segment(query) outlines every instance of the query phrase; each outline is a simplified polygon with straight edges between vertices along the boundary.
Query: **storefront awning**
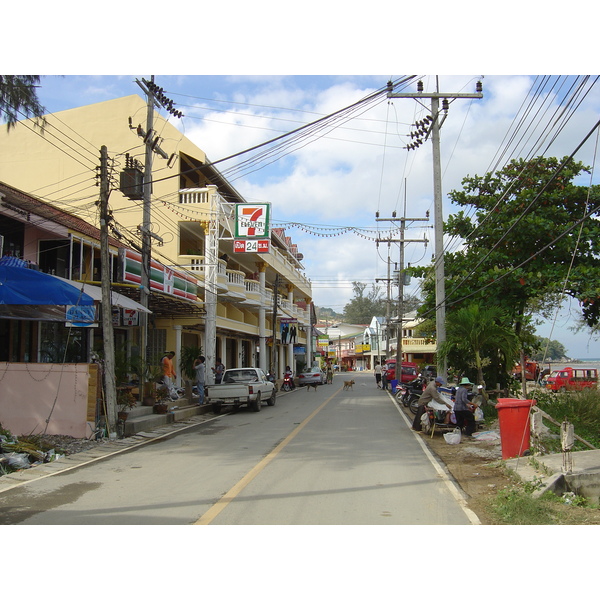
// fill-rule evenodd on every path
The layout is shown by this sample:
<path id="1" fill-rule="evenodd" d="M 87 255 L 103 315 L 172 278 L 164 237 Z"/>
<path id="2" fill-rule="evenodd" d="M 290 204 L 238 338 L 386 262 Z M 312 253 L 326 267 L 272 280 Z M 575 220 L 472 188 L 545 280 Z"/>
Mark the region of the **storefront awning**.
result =
<path id="1" fill-rule="evenodd" d="M 128 297 L 111 290 L 111 305 L 146 313 L 151 313 L 151 311 L 144 307 L 144 306 Z M 102 292 L 101 287 L 94 285 L 75 281 L 55 276 L 52 277 L 68 284 L 90 296 L 96 301 L 102 302 Z"/>
<path id="2" fill-rule="evenodd" d="M 67 305 L 90 306 L 94 305 L 94 300 L 90 295 L 67 284 L 56 277 L 28 268 L 0 265 L 0 304 L 9 305 Z"/>
<path id="3" fill-rule="evenodd" d="M 88 322 L 93 321 L 94 305 L 94 299 L 86 293 L 50 275 L 35 270 L 20 266 L 9 266 L 0 263 L 0 318 L 6 318 L 26 320 L 84 321 Z"/>

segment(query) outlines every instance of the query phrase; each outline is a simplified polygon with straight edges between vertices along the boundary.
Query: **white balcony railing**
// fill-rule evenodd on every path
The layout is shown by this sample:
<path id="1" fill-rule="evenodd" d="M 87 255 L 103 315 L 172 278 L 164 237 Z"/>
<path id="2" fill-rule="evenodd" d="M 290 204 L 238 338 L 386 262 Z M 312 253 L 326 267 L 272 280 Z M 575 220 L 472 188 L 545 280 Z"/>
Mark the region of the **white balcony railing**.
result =
<path id="1" fill-rule="evenodd" d="M 209 200 L 208 193 L 208 189 L 197 188 L 199 189 L 190 189 L 180 190 L 179 195 L 179 204 L 208 204 Z"/>

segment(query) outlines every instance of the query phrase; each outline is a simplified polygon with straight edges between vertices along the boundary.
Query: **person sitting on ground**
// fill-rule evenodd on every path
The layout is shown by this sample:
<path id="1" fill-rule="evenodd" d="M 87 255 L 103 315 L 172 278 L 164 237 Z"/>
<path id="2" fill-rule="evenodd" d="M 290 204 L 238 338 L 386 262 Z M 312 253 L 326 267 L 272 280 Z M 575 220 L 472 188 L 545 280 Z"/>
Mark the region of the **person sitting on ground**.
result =
<path id="1" fill-rule="evenodd" d="M 471 437 L 476 428 L 475 418 L 473 412 L 475 405 L 468 400 L 468 393 L 474 384 L 469 381 L 468 377 L 463 377 L 456 392 L 455 398 L 454 411 L 456 418 L 457 426 L 463 430 L 463 434 L 467 437 Z"/>
<path id="2" fill-rule="evenodd" d="M 426 406 L 432 399 L 439 403 L 447 405 L 449 410 L 453 410 L 451 404 L 440 395 L 437 388 L 445 384 L 443 377 L 436 377 L 435 380 L 431 381 L 427 386 L 419 399 L 417 413 L 414 418 L 412 426 L 412 431 L 422 431 L 421 417 L 426 411 Z"/>

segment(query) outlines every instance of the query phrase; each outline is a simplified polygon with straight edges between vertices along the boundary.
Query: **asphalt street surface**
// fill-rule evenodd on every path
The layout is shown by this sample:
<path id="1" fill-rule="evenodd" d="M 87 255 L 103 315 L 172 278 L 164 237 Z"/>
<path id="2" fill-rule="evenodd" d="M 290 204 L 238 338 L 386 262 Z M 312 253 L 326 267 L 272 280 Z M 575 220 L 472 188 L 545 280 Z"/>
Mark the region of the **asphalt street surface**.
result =
<path id="1" fill-rule="evenodd" d="M 37 478 L 29 472 L 27 481 L 0 491 L 0 524 L 109 525 L 307 525 L 478 524 L 477 518 L 467 507 L 458 489 L 419 438 L 389 395 L 376 388 L 372 374 L 336 374 L 332 385 L 279 393 L 275 407 L 264 405 L 258 414 L 245 409 L 217 416 L 205 415 L 203 422 L 181 427 L 174 435 L 161 436 L 122 452 L 72 464 L 69 470 L 62 471 L 58 460 L 52 472 Z M 343 382 L 354 378 L 355 384 L 351 389 L 343 390 Z"/>

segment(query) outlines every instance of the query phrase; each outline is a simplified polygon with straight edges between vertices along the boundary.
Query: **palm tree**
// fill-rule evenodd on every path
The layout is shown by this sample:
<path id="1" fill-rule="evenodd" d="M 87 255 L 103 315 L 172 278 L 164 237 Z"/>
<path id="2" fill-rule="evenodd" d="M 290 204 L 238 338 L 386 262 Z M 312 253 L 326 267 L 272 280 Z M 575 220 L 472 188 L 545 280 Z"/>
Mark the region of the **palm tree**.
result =
<path id="1" fill-rule="evenodd" d="M 506 314 L 501 308 L 494 306 L 484 308 L 475 303 L 447 314 L 447 338 L 437 351 L 440 356 L 448 358 L 450 363 L 463 370 L 470 365 L 474 365 L 477 371 L 477 383 L 485 387 L 483 373 L 484 361 L 485 357 L 501 356 L 504 364 L 512 364 L 519 351 L 520 344 L 517 336 L 512 329 Z"/>
<path id="2" fill-rule="evenodd" d="M 41 118 L 45 111 L 45 109 L 40 103 L 37 96 L 37 87 L 39 87 L 40 75 L 0 75 L 0 116 L 6 121 L 8 130 L 15 126 L 16 122 L 23 118 L 32 116 L 36 117 L 38 124 L 43 127 L 45 121 Z"/>

